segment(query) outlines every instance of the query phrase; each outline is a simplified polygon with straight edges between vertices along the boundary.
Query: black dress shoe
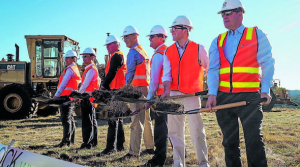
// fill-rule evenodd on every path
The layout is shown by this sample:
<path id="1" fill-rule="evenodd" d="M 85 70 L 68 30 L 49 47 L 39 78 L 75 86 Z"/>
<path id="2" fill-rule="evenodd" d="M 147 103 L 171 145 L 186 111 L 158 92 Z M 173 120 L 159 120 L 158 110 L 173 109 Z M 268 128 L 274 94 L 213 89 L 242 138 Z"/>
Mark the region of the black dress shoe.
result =
<path id="1" fill-rule="evenodd" d="M 117 147 L 117 151 L 124 151 L 125 150 L 124 146 L 120 146 L 122 147 Z"/>
<path id="2" fill-rule="evenodd" d="M 116 160 L 120 162 L 126 161 L 132 158 L 140 159 L 139 158 L 139 156 L 130 154 L 129 152 L 128 154 L 127 154 L 124 156 L 118 159 Z"/>
<path id="3" fill-rule="evenodd" d="M 82 143 L 81 147 L 80 148 L 80 149 L 84 149 L 84 148 L 88 149 L 92 149 L 91 148 L 92 145 L 89 143 Z"/>
<path id="4" fill-rule="evenodd" d="M 142 151 L 141 154 L 141 155 L 150 154 L 155 154 L 154 149 L 146 149 Z"/>
<path id="5" fill-rule="evenodd" d="M 152 159 L 150 160 L 146 163 L 145 164 L 140 166 L 141 167 L 163 167 L 163 165 L 160 165 L 158 164 L 153 160 Z"/>
<path id="6" fill-rule="evenodd" d="M 70 142 L 68 141 L 62 140 L 61 143 L 56 146 L 56 147 L 60 147 L 61 148 L 65 146 L 70 146 Z"/>
<path id="7" fill-rule="evenodd" d="M 100 153 L 100 156 L 105 155 L 109 155 L 113 153 L 114 152 L 116 151 L 114 149 L 110 149 L 106 148 Z"/>

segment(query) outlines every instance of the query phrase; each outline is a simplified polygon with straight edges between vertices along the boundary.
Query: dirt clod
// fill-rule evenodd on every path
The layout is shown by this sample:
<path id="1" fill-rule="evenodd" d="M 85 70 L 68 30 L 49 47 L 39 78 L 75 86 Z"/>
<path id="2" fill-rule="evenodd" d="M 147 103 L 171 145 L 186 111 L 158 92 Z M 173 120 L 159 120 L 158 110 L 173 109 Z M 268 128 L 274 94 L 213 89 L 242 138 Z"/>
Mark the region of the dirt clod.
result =
<path id="1" fill-rule="evenodd" d="M 130 85 L 127 85 L 125 86 L 121 89 L 117 90 L 115 93 L 115 95 L 126 98 L 133 98 L 137 99 L 141 97 L 142 96 L 142 92 L 135 87 L 134 87 Z"/>
<path id="2" fill-rule="evenodd" d="M 92 96 L 95 98 L 94 103 L 101 103 L 99 102 L 108 103 L 110 100 L 111 102 L 111 99 L 113 95 L 114 94 L 110 91 L 104 90 L 96 90 L 92 92 Z"/>
<path id="3" fill-rule="evenodd" d="M 184 107 L 181 101 L 176 101 L 172 99 L 161 99 L 157 101 L 152 105 L 152 109 L 157 111 L 174 112 L 183 113 L 184 109 Z"/>

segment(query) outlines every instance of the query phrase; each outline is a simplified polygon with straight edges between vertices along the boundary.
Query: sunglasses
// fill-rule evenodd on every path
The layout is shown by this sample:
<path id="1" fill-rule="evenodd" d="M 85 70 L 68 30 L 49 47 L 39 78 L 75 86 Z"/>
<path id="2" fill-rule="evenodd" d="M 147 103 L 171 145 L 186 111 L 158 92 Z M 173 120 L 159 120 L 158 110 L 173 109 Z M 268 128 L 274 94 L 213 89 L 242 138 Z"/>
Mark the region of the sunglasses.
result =
<path id="1" fill-rule="evenodd" d="M 150 39 L 153 39 L 155 37 L 159 37 L 156 35 L 150 35 Z"/>
<path id="2" fill-rule="evenodd" d="M 177 30 L 175 29 L 183 29 L 181 30 L 186 29 L 188 28 L 185 27 L 172 27 L 170 30 L 171 33 L 175 31 Z"/>
<path id="3" fill-rule="evenodd" d="M 133 34 L 129 34 L 124 36 L 123 35 L 122 40 L 127 40 L 128 39 L 130 35 L 135 35 Z"/>
<path id="4" fill-rule="evenodd" d="M 242 11 L 235 9 L 232 10 L 226 11 L 222 11 L 221 14 L 222 17 L 224 17 L 224 15 L 229 16 L 233 14 L 233 12 L 236 12 L 237 13 Z"/>

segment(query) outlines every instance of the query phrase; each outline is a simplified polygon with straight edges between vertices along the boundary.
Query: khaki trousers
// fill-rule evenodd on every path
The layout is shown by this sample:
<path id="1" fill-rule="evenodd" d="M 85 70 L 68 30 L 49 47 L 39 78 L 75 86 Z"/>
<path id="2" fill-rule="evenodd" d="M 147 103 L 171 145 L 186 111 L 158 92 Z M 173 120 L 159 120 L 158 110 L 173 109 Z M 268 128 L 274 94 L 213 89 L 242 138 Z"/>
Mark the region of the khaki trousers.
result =
<path id="1" fill-rule="evenodd" d="M 146 147 L 146 149 L 154 149 L 154 144 L 153 129 L 151 120 L 150 115 L 150 109 L 148 109 L 140 112 L 136 115 L 132 116 L 131 119 L 132 122 L 130 127 L 131 131 L 130 138 L 130 144 L 129 153 L 133 155 L 140 155 L 142 143 L 141 141 L 143 136 L 144 136 L 144 143 Z M 138 109 L 143 107 L 143 103 L 130 103 L 130 108 L 132 111 L 136 111 Z M 138 89 L 142 92 L 144 97 L 141 98 L 143 98 L 147 97 L 148 91 L 148 87 L 144 86 L 142 87 L 138 87 Z"/>
<path id="2" fill-rule="evenodd" d="M 175 167 L 181 167 L 185 166 L 185 115 L 172 115 L 168 114 L 168 131 L 170 139 L 173 145 L 173 158 Z M 209 167 L 208 160 L 208 153 L 207 148 L 205 131 L 201 113 L 193 114 L 187 115 L 189 128 L 190 130 L 190 134 L 195 151 L 199 166 L 204 167 Z M 202 108 L 201 107 L 200 99 L 197 95 L 192 97 L 188 97 L 179 99 L 177 99 L 182 101 L 184 106 L 185 111 Z M 170 95 L 173 96 L 185 94 L 178 91 L 171 91 Z"/>

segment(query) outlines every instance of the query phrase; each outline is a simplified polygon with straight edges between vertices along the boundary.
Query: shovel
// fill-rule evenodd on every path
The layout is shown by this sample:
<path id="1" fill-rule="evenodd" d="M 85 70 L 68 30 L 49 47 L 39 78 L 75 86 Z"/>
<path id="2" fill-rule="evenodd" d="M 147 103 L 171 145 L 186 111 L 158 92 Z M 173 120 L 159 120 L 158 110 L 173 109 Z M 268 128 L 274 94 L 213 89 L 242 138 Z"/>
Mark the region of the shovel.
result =
<path id="1" fill-rule="evenodd" d="M 116 96 L 115 96 L 115 99 L 126 102 L 133 103 L 148 103 L 155 102 L 157 100 L 158 96 L 157 96 L 154 98 L 148 100 L 142 99 L 125 98 L 124 97 Z M 205 91 L 199 92 L 188 94 L 173 96 L 165 97 L 169 99 L 174 99 L 187 97 L 196 96 L 203 95 L 207 95 L 208 91 L 207 90 Z"/>
<path id="2" fill-rule="evenodd" d="M 251 100 L 238 102 L 226 104 L 213 107 L 212 108 L 213 110 L 217 110 L 222 109 L 231 108 L 235 107 L 248 105 L 255 102 L 255 103 L 259 103 L 267 101 L 267 98 L 261 98 L 257 99 L 253 99 Z M 198 109 L 186 111 L 182 113 L 178 112 L 174 112 L 160 111 L 155 111 L 158 112 L 170 114 L 176 115 L 183 114 L 194 114 L 199 113 L 206 112 L 210 111 L 210 108 L 201 108 L 203 109 Z"/>

